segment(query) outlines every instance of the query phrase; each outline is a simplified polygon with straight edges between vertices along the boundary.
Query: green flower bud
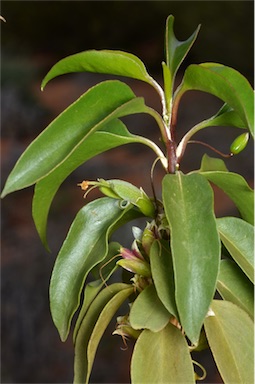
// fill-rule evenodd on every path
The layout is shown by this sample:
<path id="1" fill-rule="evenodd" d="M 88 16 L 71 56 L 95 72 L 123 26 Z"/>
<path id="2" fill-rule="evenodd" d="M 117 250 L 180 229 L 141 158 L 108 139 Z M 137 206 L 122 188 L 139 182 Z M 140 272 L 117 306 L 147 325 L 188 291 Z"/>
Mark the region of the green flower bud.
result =
<path id="1" fill-rule="evenodd" d="M 247 132 L 238 136 L 233 142 L 230 147 L 230 150 L 232 154 L 239 154 L 246 146 L 248 142 L 249 138 L 249 133 Z"/>

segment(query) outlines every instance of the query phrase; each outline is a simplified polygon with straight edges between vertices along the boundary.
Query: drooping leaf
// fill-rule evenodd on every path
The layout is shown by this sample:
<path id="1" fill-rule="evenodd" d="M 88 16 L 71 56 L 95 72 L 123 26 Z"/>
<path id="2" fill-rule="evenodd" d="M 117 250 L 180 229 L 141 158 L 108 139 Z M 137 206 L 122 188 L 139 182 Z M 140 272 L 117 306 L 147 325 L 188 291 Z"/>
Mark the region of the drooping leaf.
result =
<path id="1" fill-rule="evenodd" d="M 240 117 L 245 125 L 250 131 L 253 136 L 254 134 L 254 115 L 253 111 L 254 101 L 254 96 L 252 88 L 246 78 L 237 71 L 232 68 L 216 63 L 205 63 L 197 65 L 195 64 L 190 65 L 186 70 L 181 84 L 178 88 L 175 94 L 175 102 L 179 103 L 180 99 L 185 92 L 191 90 L 198 90 L 210 93 L 221 99 L 231 107 Z"/>
<path id="2" fill-rule="evenodd" d="M 58 254 L 53 270 L 50 285 L 50 305 L 53 320 L 63 341 L 67 338 L 72 317 L 79 305 L 81 292 L 87 275 L 93 268 L 103 260 L 108 251 L 108 238 L 110 233 L 114 226 L 121 221 L 125 215 L 127 210 L 132 211 L 128 208 L 123 210 L 117 200 L 105 197 L 89 203 L 79 211 Z"/>
<path id="3" fill-rule="evenodd" d="M 130 312 L 130 323 L 133 329 L 148 329 L 154 332 L 157 332 L 163 329 L 167 324 L 171 316 L 158 297 L 154 285 L 150 285 L 143 290 L 138 296 L 133 303 Z"/>
<path id="4" fill-rule="evenodd" d="M 213 208 L 213 196 L 211 188 L 208 182 L 200 174 L 193 174 L 185 175 L 178 171 L 176 174 L 166 175 L 163 180 L 163 201 L 167 219 L 170 227 L 171 235 L 171 247 L 173 262 L 175 282 L 175 293 L 176 303 L 181 324 L 190 340 L 195 344 L 198 342 L 200 331 L 206 314 L 215 292 L 217 278 L 219 265 L 220 249 L 220 243 Z"/>
<path id="5" fill-rule="evenodd" d="M 249 186 L 246 181 L 241 175 L 234 173 L 230 172 L 216 171 L 202 171 L 201 174 L 207 179 L 224 191 L 234 203 L 239 211 L 243 219 L 252 225 L 254 222 L 254 192 Z"/>
<path id="6" fill-rule="evenodd" d="M 183 383 L 188 384 L 195 383 L 193 367 L 191 358 L 187 343 L 184 336 L 181 331 L 171 324 L 168 324 L 164 329 L 158 332 L 153 332 L 149 330 L 144 330 L 139 337 L 135 345 L 131 363 L 131 378 L 132 384 L 168 384 L 170 381 L 174 383 Z"/>
<path id="7" fill-rule="evenodd" d="M 225 217 L 217 219 L 217 227 L 222 241 L 225 246 L 233 258 L 240 267 L 251 281 L 254 282 L 254 227 L 250 224 L 243 220 L 239 218 L 233 217 Z"/>
<path id="8" fill-rule="evenodd" d="M 166 241 L 154 241 L 151 247 L 150 254 L 151 272 L 158 296 L 165 307 L 168 311 L 178 319 L 179 319 L 178 312 L 176 307 L 175 296 L 175 290 L 174 277 L 173 264 L 172 257 L 169 245 Z"/>
<path id="9" fill-rule="evenodd" d="M 105 316 L 104 308 L 117 294 L 122 292 L 121 297 L 123 300 L 131 294 L 134 288 L 129 285 L 120 283 L 116 283 L 107 287 L 100 292 L 92 303 L 83 319 L 76 338 L 75 347 L 74 374 L 74 383 L 85 383 L 88 372 L 88 361 L 90 357 L 90 364 L 93 362 L 91 358 L 92 356 L 88 354 L 88 344 L 91 339 L 92 334 L 94 329 L 98 323 L 99 317 Z M 107 324 L 101 324 L 100 328 L 102 328 L 100 332 L 105 330 L 104 325 L 107 326 Z M 107 311 L 109 316 L 110 312 Z"/>
<path id="10" fill-rule="evenodd" d="M 102 265 L 102 270 L 97 271 L 98 280 L 95 280 L 87 284 L 84 289 L 84 296 L 82 306 L 76 321 L 75 326 L 73 333 L 73 340 L 75 344 L 75 342 L 81 323 L 91 304 L 97 295 L 100 291 L 105 285 L 108 280 L 118 267 L 116 265 L 116 259 L 113 257 L 119 252 L 120 244 L 116 242 L 111 242 L 108 248 L 108 252 L 104 260 L 101 264 L 106 262 L 106 266 Z M 99 264 L 93 269 L 100 269 L 100 264 Z M 93 275 L 93 270 L 91 272 Z"/>
<path id="11" fill-rule="evenodd" d="M 126 299 L 134 292 L 134 288 L 130 284 L 127 288 L 123 289 L 114 296 L 106 305 L 102 311 L 96 323 L 90 338 L 88 345 L 87 355 L 88 357 L 88 368 L 86 380 L 86 384 L 88 383 L 92 368 L 95 356 L 96 351 L 101 338 L 106 328 L 112 319 L 114 315 L 119 308 Z M 111 285 L 109 288 L 111 289 Z"/>
<path id="12" fill-rule="evenodd" d="M 174 16 L 170 15 L 167 19 L 166 26 L 166 37 L 165 41 L 166 45 L 166 63 L 170 70 L 171 78 L 173 80 L 181 64 L 188 53 L 197 37 L 200 28 L 200 24 L 195 31 L 187 40 L 183 41 L 179 41 L 176 37 L 174 31 Z"/>
<path id="13" fill-rule="evenodd" d="M 70 156 L 73 151 L 91 134 L 100 129 L 106 123 L 119 117 L 134 113 L 142 112 L 146 112 L 147 108 L 141 98 L 136 98 L 130 88 L 124 83 L 117 81 L 106 81 L 93 87 L 72 104 L 63 112 L 32 142 L 19 159 L 7 180 L 6 184 L 2 193 L 2 197 L 13 191 L 24 188 L 37 182 L 41 179 L 46 176 Z"/>
<path id="14" fill-rule="evenodd" d="M 220 266 L 220 270 L 217 283 L 217 289 L 220 294 L 224 300 L 230 301 L 238 306 L 247 312 L 253 320 L 254 314 L 254 287 L 251 282 L 237 265 L 237 264 L 230 260 L 221 260 Z"/>
<path id="15" fill-rule="evenodd" d="M 226 384 L 239 383 L 254 383 L 254 352 L 253 348 L 254 344 L 254 337 L 253 333 L 254 327 L 253 322 L 246 312 L 241 309 L 231 302 L 226 301 L 214 300 L 209 313 L 205 320 L 205 329 L 209 344 L 218 368 L 222 378 Z"/>
<path id="16" fill-rule="evenodd" d="M 52 67 L 43 80 L 41 88 L 43 89 L 50 80 L 60 75 L 75 72 L 88 72 L 110 74 L 134 78 L 140 80 L 144 81 L 154 86 L 155 81 L 153 79 L 148 73 L 142 61 L 134 55 L 126 52 L 110 50 L 89 50 L 69 56 L 61 60 Z"/>
<path id="17" fill-rule="evenodd" d="M 116 119 L 104 125 L 102 130 L 97 131 L 91 135 L 72 151 L 69 157 L 57 167 L 48 175 L 36 183 L 33 200 L 33 217 L 37 230 L 44 245 L 47 247 L 46 231 L 47 219 L 51 203 L 58 189 L 62 183 L 76 168 L 90 159 L 103 152 L 121 145 L 132 143 L 136 143 L 143 142 L 143 138 L 129 133 L 125 126 L 120 120 Z"/>

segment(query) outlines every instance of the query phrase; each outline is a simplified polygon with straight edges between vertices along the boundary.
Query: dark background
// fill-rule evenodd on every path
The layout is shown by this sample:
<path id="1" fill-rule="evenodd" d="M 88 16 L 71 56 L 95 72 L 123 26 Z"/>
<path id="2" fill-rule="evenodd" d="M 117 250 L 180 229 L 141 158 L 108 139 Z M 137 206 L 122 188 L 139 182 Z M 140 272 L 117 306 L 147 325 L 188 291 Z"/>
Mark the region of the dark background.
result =
<path id="1" fill-rule="evenodd" d="M 164 58 L 164 31 L 166 18 L 170 14 L 175 15 L 175 32 L 178 39 L 184 40 L 195 30 L 198 24 L 202 24 L 198 39 L 181 68 L 191 63 L 213 61 L 234 67 L 253 83 L 253 2 L 248 1 L 43 1 L 2 1 L 1 13 L 8 22 L 1 24 L 1 123 L 2 185 L 20 155 L 35 136 L 44 129 L 55 116 L 91 86 L 106 77 L 84 74 L 63 76 L 49 84 L 43 93 L 40 92 L 40 81 L 55 62 L 65 56 L 87 49 L 119 49 L 134 53 L 144 61 L 150 74 L 161 82 L 161 62 Z M 114 150 L 89 162 L 71 175 L 61 188 L 53 204 L 49 220 L 49 243 L 52 251 L 49 255 L 42 246 L 36 233 L 31 216 L 32 188 L 7 196 L 2 203 L 1 314 L 1 383 L 71 383 L 73 374 L 73 350 L 71 336 L 65 344 L 61 343 L 50 316 L 48 298 L 48 286 L 51 272 L 57 252 L 76 213 L 84 203 L 81 193 L 76 184 L 84 179 L 109 178 L 119 177 L 142 186 L 150 193 L 150 182 L 147 176 L 154 157 L 146 150 L 135 145 Z M 110 336 L 114 328 L 114 322 L 100 345 L 91 382 L 129 382 L 128 370 L 132 344 L 126 352 L 119 349 L 123 346 L 120 338 Z M 180 136 L 196 122 L 215 113 L 220 105 L 219 100 L 200 93 L 191 93 L 185 96 L 180 108 L 179 127 Z M 206 129 L 200 137 L 226 153 L 239 130 Z M 253 147 L 250 143 L 246 151 L 227 163 L 229 169 L 243 174 L 251 185 L 253 181 Z M 157 139 L 158 133 L 154 125 L 140 116 L 127 120 L 129 130 Z M 127 80 L 137 95 L 144 95 L 147 103 L 155 108 L 159 107 L 157 96 L 149 86 L 138 81 Z M 182 170 L 198 168 L 204 148 L 192 147 L 187 151 Z M 228 200 L 216 190 L 216 212 L 218 216 L 236 213 Z M 205 382 L 221 382 L 208 352 L 197 359 L 204 364 L 209 374 Z M 121 232 L 124 244 L 132 241 L 130 228 Z M 155 176 L 155 181 L 160 181 L 162 171 L 158 170 Z"/>

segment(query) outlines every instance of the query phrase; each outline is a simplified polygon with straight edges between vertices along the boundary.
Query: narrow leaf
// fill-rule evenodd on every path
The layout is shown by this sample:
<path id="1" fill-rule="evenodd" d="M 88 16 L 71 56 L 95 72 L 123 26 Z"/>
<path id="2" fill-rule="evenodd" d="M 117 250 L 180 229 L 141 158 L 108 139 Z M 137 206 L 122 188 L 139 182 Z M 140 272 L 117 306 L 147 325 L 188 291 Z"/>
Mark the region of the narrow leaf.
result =
<path id="1" fill-rule="evenodd" d="M 154 332 L 157 332 L 161 330 L 166 326 L 169 321 L 171 316 L 157 296 L 157 293 L 154 286 L 150 285 L 143 290 L 138 296 L 133 303 L 131 308 L 130 315 L 130 323 L 132 327 L 137 330 L 140 329 L 148 329 Z"/>
<path id="2" fill-rule="evenodd" d="M 254 383 L 254 355 L 253 344 L 254 340 L 253 329 L 254 328 L 253 323 L 248 314 L 231 302 L 216 300 L 212 302 L 210 313 L 205 320 L 205 329 L 209 344 L 218 368 L 223 380 L 225 384 L 240 383 Z"/>
<path id="3" fill-rule="evenodd" d="M 26 187 L 33 184 L 41 179 L 51 172 L 65 160 L 69 157 L 74 150 L 92 133 L 98 130 L 107 122 L 113 119 L 132 113 L 144 112 L 146 108 L 142 99 L 136 98 L 130 88 L 126 85 L 118 81 L 107 81 L 97 85 L 89 90 L 57 117 L 29 146 L 19 159 L 8 178 L 2 194 L 2 197 L 9 193 Z"/>
<path id="4" fill-rule="evenodd" d="M 178 103 L 183 94 L 187 91 L 192 90 L 198 90 L 210 93 L 221 99 L 231 107 L 240 117 L 245 125 L 253 135 L 254 125 L 254 115 L 253 111 L 254 101 L 254 96 L 252 88 L 246 78 L 237 71 L 229 67 L 215 63 L 205 63 L 198 65 L 190 65 L 186 70 L 181 84 L 178 88 L 175 94 L 175 102 Z"/>
<path id="5" fill-rule="evenodd" d="M 123 291 L 129 294 L 131 293 L 130 285 L 119 283 L 115 283 L 101 291 L 91 305 L 88 310 L 83 320 L 76 339 L 75 348 L 74 373 L 74 383 L 85 383 L 86 378 L 88 370 L 88 357 L 87 352 L 88 344 L 98 319 L 104 308 L 111 299 L 117 294 L 122 291 Z"/>
<path id="6" fill-rule="evenodd" d="M 235 173 L 229 172 L 220 171 L 204 172 L 202 170 L 201 174 L 207 179 L 216 185 L 225 192 L 234 203 L 239 211 L 243 219 L 252 225 L 254 222 L 254 192 L 249 186 L 244 178 L 240 175 Z"/>
<path id="7" fill-rule="evenodd" d="M 57 257 L 52 274 L 50 285 L 50 302 L 52 317 L 55 324 L 63 341 L 67 338 L 72 317 L 79 305 L 81 292 L 87 275 L 93 267 L 102 261 L 107 253 L 108 249 L 108 240 L 109 234 L 113 226 L 122 219 L 126 212 L 120 206 L 117 200 L 109 198 L 102 198 L 89 203 L 79 211 L 71 226 L 67 236 Z"/>
<path id="8" fill-rule="evenodd" d="M 154 81 L 147 71 L 143 63 L 139 58 L 132 54 L 120 51 L 108 50 L 89 50 L 69 56 L 61 60 L 52 67 L 43 80 L 41 88 L 43 89 L 50 80 L 60 75 L 75 72 L 89 72 L 110 74 L 129 77 L 144 81 L 154 86 Z"/>
<path id="9" fill-rule="evenodd" d="M 144 330 L 139 337 L 135 345 L 131 363 L 131 378 L 132 384 L 168 384 L 170 381 L 174 383 L 183 383 L 188 384 L 195 383 L 193 367 L 189 349 L 184 336 L 176 327 L 169 323 L 164 329 L 158 332 L 152 332 L 149 330 Z"/>
<path id="10" fill-rule="evenodd" d="M 170 71 L 173 80 L 177 71 L 186 56 L 194 43 L 197 37 L 200 28 L 200 24 L 195 31 L 187 40 L 183 41 L 179 41 L 176 37 L 174 33 L 174 18 L 172 14 L 167 18 L 166 27 L 166 61 Z"/>
<path id="11" fill-rule="evenodd" d="M 170 246 L 166 241 L 154 241 L 151 247 L 150 254 L 151 272 L 158 296 L 165 307 L 168 311 L 178 319 L 179 319 L 178 312 L 176 307 L 175 296 L 175 290 L 174 277 L 173 264 Z"/>
<path id="12" fill-rule="evenodd" d="M 220 294 L 224 300 L 230 301 L 238 306 L 247 312 L 253 320 L 254 314 L 254 287 L 251 282 L 237 265 L 237 264 L 230 260 L 221 260 L 220 267 L 220 271 L 217 284 L 217 289 Z"/>
<path id="13" fill-rule="evenodd" d="M 219 265 L 220 249 L 220 245 L 213 208 L 213 195 L 210 186 L 202 176 L 198 174 L 194 174 L 184 175 L 180 172 L 172 175 L 166 175 L 163 180 L 163 201 L 168 222 L 169 222 L 171 234 L 171 246 L 173 261 L 175 281 L 175 292 L 176 302 L 181 324 L 190 340 L 195 344 L 198 342 L 200 332 L 202 325 L 215 291 Z"/>
<path id="14" fill-rule="evenodd" d="M 250 224 L 239 218 L 233 217 L 225 217 L 223 218 L 217 219 L 217 227 L 222 241 L 225 246 L 233 258 L 240 267 L 251 281 L 254 282 L 254 227 Z"/>
<path id="15" fill-rule="evenodd" d="M 114 257 L 118 252 L 120 247 L 119 243 L 111 242 L 109 246 L 107 255 L 102 263 L 107 263 L 106 267 L 102 266 L 101 276 L 97 270 L 98 279 L 87 284 L 84 289 L 84 296 L 82 306 L 76 321 L 75 326 L 73 333 L 73 341 L 75 344 L 76 337 L 83 319 L 93 301 L 102 288 L 103 288 L 108 280 L 118 267 L 116 265 L 116 260 Z M 100 269 L 100 264 L 95 267 L 95 269 Z M 108 262 L 112 259 L 112 262 Z M 93 270 L 91 272 L 93 275 Z"/>
<path id="16" fill-rule="evenodd" d="M 96 323 L 90 338 L 88 345 L 87 353 L 88 361 L 88 367 L 86 380 L 86 384 L 88 383 L 92 368 L 97 348 L 103 334 L 108 325 L 112 319 L 116 312 L 125 300 L 134 292 L 134 288 L 130 285 L 125 289 L 123 289 L 114 296 L 107 304 L 102 311 Z M 108 288 L 111 289 L 111 286 Z"/>

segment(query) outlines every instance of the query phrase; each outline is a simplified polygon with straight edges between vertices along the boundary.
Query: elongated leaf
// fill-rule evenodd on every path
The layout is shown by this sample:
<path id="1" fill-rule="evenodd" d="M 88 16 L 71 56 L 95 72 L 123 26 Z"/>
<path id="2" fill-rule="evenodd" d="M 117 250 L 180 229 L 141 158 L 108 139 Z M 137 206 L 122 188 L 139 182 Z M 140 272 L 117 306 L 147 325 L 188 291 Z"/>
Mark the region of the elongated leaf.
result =
<path id="1" fill-rule="evenodd" d="M 194 374 L 191 357 L 189 351 L 185 338 L 177 328 L 171 324 L 168 324 L 164 329 L 158 332 L 152 332 L 148 330 L 144 330 L 139 337 L 135 345 L 131 363 L 131 378 L 132 384 L 168 384 L 170 381 L 174 383 L 184 383 L 186 384 L 195 383 Z"/>
<path id="2" fill-rule="evenodd" d="M 254 350 L 253 352 L 254 338 L 253 331 L 254 327 L 253 323 L 247 313 L 232 303 L 231 302 L 215 300 L 212 304 L 210 314 L 205 320 L 205 329 L 210 347 L 222 378 L 226 384 L 239 383 L 254 383 Z"/>
<path id="3" fill-rule="evenodd" d="M 48 248 L 47 243 L 46 234 L 47 218 L 52 201 L 58 189 L 64 180 L 79 166 L 88 160 L 103 152 L 118 146 L 134 142 L 141 142 L 140 137 L 130 134 L 123 123 L 119 120 L 113 120 L 103 126 L 103 130 L 97 131 L 84 140 L 70 155 L 70 156 L 57 167 L 48 175 L 44 178 L 36 183 L 33 200 L 33 217 L 37 230 L 44 245 Z"/>
<path id="4" fill-rule="evenodd" d="M 252 225 L 254 222 L 254 192 L 249 186 L 244 178 L 240 175 L 235 173 L 218 171 L 206 172 L 202 171 L 201 174 L 207 179 L 216 185 L 225 192 L 234 203 L 238 209 L 243 219 Z"/>
<path id="5" fill-rule="evenodd" d="M 175 95 L 177 104 L 181 97 L 186 91 L 193 90 L 198 90 L 210 93 L 221 99 L 234 109 L 235 112 L 238 113 L 243 122 L 253 135 L 254 125 L 254 116 L 253 112 L 254 100 L 254 95 L 251 87 L 246 78 L 237 71 L 229 67 L 215 63 L 205 63 L 198 65 L 190 65 L 186 70 L 181 84 L 177 90 Z"/>
<path id="6" fill-rule="evenodd" d="M 166 326 L 169 321 L 171 316 L 157 296 L 157 293 L 154 286 L 150 285 L 141 292 L 133 303 L 131 308 L 130 315 L 130 323 L 133 329 L 148 329 L 154 332 L 157 332 L 161 330 Z"/>
<path id="7" fill-rule="evenodd" d="M 254 227 L 250 224 L 241 219 L 234 217 L 227 217 L 223 218 L 217 219 L 217 227 L 222 241 L 229 252 L 233 258 L 252 282 L 254 282 Z"/>
<path id="8" fill-rule="evenodd" d="M 129 114 L 148 111 L 142 99 L 136 97 L 128 86 L 118 81 L 106 81 L 93 87 L 83 95 L 56 118 L 29 146 L 19 159 L 8 178 L 2 194 L 2 197 L 9 193 L 26 187 L 33 184 L 41 179 L 51 172 L 65 160 L 69 157 L 74 150 L 91 134 L 99 129 L 106 123 L 113 119 Z"/>
<path id="9" fill-rule="evenodd" d="M 115 283 L 101 291 L 91 305 L 88 310 L 85 317 L 84 317 L 76 339 L 75 348 L 74 373 L 74 383 L 85 383 L 86 378 L 88 370 L 88 356 L 87 352 L 88 344 L 98 319 L 104 308 L 111 300 L 115 295 L 122 291 L 123 291 L 129 295 L 131 291 L 130 285 L 119 283 Z"/>
<path id="10" fill-rule="evenodd" d="M 238 306 L 247 312 L 253 320 L 254 314 L 254 287 L 251 282 L 237 265 L 237 264 L 230 260 L 222 260 L 220 264 L 220 271 L 217 284 L 217 289 L 220 294 L 225 300 L 230 301 Z"/>
<path id="11" fill-rule="evenodd" d="M 89 382 L 89 378 L 91 373 L 92 367 L 98 345 L 105 330 L 116 312 L 125 300 L 134 292 L 134 288 L 129 285 L 129 287 L 118 292 L 107 304 L 102 311 L 94 328 L 89 341 L 88 346 L 87 352 L 88 362 L 88 368 L 86 380 L 86 384 Z M 109 288 L 111 289 L 111 285 Z"/>
<path id="12" fill-rule="evenodd" d="M 200 24 L 195 31 L 187 40 L 183 41 L 179 41 L 176 37 L 174 33 L 174 18 L 172 14 L 167 18 L 166 27 L 166 62 L 170 70 L 171 76 L 173 80 L 179 67 L 188 53 L 197 37 L 200 28 Z"/>
<path id="13" fill-rule="evenodd" d="M 165 307 L 168 311 L 178 319 L 179 319 L 178 312 L 176 307 L 175 296 L 175 290 L 174 277 L 173 264 L 172 257 L 170 249 L 170 245 L 166 242 L 162 241 L 154 241 L 151 248 L 150 253 L 151 272 L 158 296 Z"/>
<path id="14" fill-rule="evenodd" d="M 93 301 L 102 288 L 103 288 L 108 280 L 115 271 L 118 268 L 116 264 L 116 260 L 114 257 L 118 253 L 120 248 L 120 244 L 116 242 L 111 242 L 108 248 L 108 252 L 103 262 L 108 264 L 102 269 L 101 274 L 97 270 L 98 279 L 87 284 L 84 289 L 84 296 L 82 306 L 75 324 L 75 327 L 73 333 L 73 341 L 75 344 L 76 337 L 83 319 Z M 95 267 L 95 269 L 100 268 L 100 264 Z M 108 262 L 112 259 L 112 262 Z M 93 275 L 93 269 L 92 271 Z"/>
<path id="15" fill-rule="evenodd" d="M 201 175 L 197 174 L 184 175 L 180 172 L 172 175 L 166 175 L 163 180 L 163 201 L 168 222 L 169 222 L 171 233 L 171 246 L 173 261 L 175 280 L 175 293 L 176 303 L 181 323 L 189 339 L 195 344 L 198 342 L 200 332 L 204 318 L 207 312 L 215 291 L 219 265 L 220 245 L 213 208 L 213 200 L 212 191 L 208 183 Z"/>
<path id="16" fill-rule="evenodd" d="M 122 210 L 117 200 L 109 198 L 101 198 L 88 204 L 79 211 L 70 229 L 56 260 L 52 274 L 50 285 L 50 302 L 52 317 L 55 324 L 63 341 L 67 338 L 72 317 L 79 305 L 81 292 L 86 277 L 92 268 L 103 260 L 108 250 L 108 240 L 109 234 L 114 225 L 122 219 L 127 210 Z"/>
<path id="17" fill-rule="evenodd" d="M 50 80 L 60 75 L 75 72 L 89 72 L 110 74 L 129 77 L 144 81 L 154 86 L 154 81 L 147 71 L 143 63 L 139 58 L 132 54 L 120 51 L 108 50 L 89 50 L 69 56 L 61 60 L 52 67 L 43 80 L 41 88 L 43 89 Z"/>

